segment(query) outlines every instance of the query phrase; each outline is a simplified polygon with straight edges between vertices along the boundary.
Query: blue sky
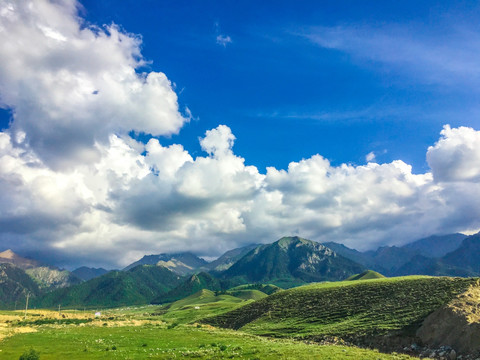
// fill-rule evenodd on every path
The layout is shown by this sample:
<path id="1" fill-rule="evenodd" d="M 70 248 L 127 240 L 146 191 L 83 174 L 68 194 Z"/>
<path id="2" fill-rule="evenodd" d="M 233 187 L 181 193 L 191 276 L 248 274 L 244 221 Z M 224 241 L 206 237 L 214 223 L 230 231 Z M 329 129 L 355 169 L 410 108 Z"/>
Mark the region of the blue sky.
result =
<path id="1" fill-rule="evenodd" d="M 181 106 L 188 106 L 196 120 L 184 126 L 179 135 L 161 143 L 180 142 L 192 152 L 200 151 L 197 138 L 220 123 L 228 125 L 236 136 L 235 151 L 249 163 L 263 169 L 267 166 L 286 168 L 288 163 L 319 153 L 337 164 L 346 163 L 363 164 L 367 154 L 374 151 L 379 161 L 384 162 L 401 159 L 414 166 L 414 172 L 422 172 L 429 168 L 425 161 L 425 151 L 437 138 L 444 124 L 479 127 L 479 116 L 478 19 L 480 8 L 475 2 L 347 1 L 254 2 L 214 1 L 199 2 L 183 1 L 83 1 L 86 19 L 96 24 L 118 23 L 129 32 L 141 35 L 143 40 L 142 52 L 153 70 L 164 72 L 175 83 Z M 231 42 L 222 45 L 217 42 L 217 36 L 230 36 Z M 339 43 L 328 47 L 317 39 Z"/>
<path id="2" fill-rule="evenodd" d="M 0 7 L 0 187 L 0 250 L 6 248 L 70 268 L 79 265 L 121 267 L 149 253 L 191 251 L 210 258 L 230 249 L 252 243 L 268 243 L 287 235 L 297 235 L 317 241 L 336 241 L 364 251 L 383 245 L 401 245 L 427 236 L 457 232 L 472 233 L 480 231 L 480 3 L 469 1 L 296 1 L 191 1 L 35 0 L 1 0 Z"/>

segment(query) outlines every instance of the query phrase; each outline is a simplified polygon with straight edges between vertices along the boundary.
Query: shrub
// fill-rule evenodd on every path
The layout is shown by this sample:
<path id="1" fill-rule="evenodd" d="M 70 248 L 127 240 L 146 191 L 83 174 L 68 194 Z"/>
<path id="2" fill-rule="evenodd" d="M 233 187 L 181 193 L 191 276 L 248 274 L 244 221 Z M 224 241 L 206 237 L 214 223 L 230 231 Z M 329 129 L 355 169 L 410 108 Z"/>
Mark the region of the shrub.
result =
<path id="1" fill-rule="evenodd" d="M 32 349 L 29 350 L 24 352 L 19 358 L 19 360 L 39 360 L 40 358 L 39 353 L 32 348 Z"/>

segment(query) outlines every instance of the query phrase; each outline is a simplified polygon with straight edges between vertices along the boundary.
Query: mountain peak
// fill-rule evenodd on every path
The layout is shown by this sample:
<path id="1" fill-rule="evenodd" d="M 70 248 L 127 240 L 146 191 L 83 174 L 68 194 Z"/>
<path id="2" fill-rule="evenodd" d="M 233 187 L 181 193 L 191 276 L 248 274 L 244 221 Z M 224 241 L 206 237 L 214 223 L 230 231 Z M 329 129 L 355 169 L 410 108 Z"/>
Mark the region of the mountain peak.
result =
<path id="1" fill-rule="evenodd" d="M 301 244 L 305 244 L 314 243 L 313 241 L 309 240 L 296 236 L 286 236 L 288 237 L 283 237 L 276 242 L 276 244 L 282 248 L 286 248 L 292 244 L 297 244 L 297 245 Z"/>
<path id="2" fill-rule="evenodd" d="M 28 269 L 42 266 L 42 264 L 41 263 L 37 261 L 32 259 L 24 258 L 15 253 L 10 249 L 7 250 L 0 253 L 0 263 L 10 263 L 16 266 L 25 270 Z"/>
<path id="3" fill-rule="evenodd" d="M 9 249 L 0 253 L 0 258 L 9 259 L 13 259 L 19 257 L 18 255 L 14 253 L 11 249 Z"/>

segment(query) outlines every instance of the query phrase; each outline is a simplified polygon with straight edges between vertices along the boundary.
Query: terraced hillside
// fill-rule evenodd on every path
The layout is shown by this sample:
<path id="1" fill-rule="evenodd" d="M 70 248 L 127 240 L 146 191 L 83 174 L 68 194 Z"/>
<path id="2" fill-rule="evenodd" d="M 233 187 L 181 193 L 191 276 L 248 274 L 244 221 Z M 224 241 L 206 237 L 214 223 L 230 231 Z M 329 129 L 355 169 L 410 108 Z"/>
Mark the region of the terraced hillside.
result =
<path id="1" fill-rule="evenodd" d="M 315 284 L 279 292 L 270 296 L 221 315 L 202 320 L 206 323 L 220 327 L 238 329 L 259 335 L 313 339 L 317 340 L 334 336 L 343 338 L 354 342 L 358 339 L 381 335 L 413 336 L 423 320 L 430 314 L 466 290 L 473 284 L 479 286 L 478 279 L 471 278 L 426 277 L 412 276 L 408 277 L 377 279 Z"/>

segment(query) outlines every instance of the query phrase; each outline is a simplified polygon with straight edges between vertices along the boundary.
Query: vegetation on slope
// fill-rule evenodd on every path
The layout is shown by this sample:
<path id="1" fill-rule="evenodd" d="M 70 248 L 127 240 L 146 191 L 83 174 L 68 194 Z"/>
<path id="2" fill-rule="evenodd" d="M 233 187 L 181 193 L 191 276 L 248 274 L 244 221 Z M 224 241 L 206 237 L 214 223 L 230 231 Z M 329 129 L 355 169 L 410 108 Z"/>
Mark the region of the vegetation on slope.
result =
<path id="1" fill-rule="evenodd" d="M 246 301 L 228 294 L 215 292 L 209 290 L 203 289 L 192 295 L 185 298 L 159 308 L 155 313 L 157 315 L 161 315 L 162 319 L 169 321 L 174 324 L 190 324 L 208 316 L 218 315 L 235 309 L 244 304 L 251 302 L 252 300 Z"/>
<path id="2" fill-rule="evenodd" d="M 413 333 L 430 313 L 447 303 L 457 295 L 467 289 L 477 279 L 451 278 L 406 277 L 402 278 L 390 278 L 362 281 L 350 281 L 309 285 L 280 292 L 227 313 L 203 321 L 216 326 L 244 330 L 255 334 L 281 337 L 320 338 L 327 336 L 353 337 L 379 335 L 390 333 L 408 335 Z"/>
<path id="3" fill-rule="evenodd" d="M 167 303 L 179 300 L 196 293 L 200 290 L 205 289 L 217 291 L 221 290 L 221 285 L 218 279 L 207 273 L 201 272 L 202 273 L 195 274 L 191 276 L 182 283 L 176 287 L 165 294 L 162 294 L 151 301 L 152 304 L 160 304 Z"/>
<path id="4" fill-rule="evenodd" d="M 141 319 L 133 319 L 139 325 L 135 326 L 132 321 L 126 325 L 114 320 L 104 319 L 82 325 L 55 325 L 34 327 L 35 332 L 18 334 L 2 340 L 2 348 L 0 359 L 18 359 L 21 354 L 33 348 L 39 353 L 42 360 L 57 359 L 144 359 L 148 358 L 157 359 L 191 358 L 200 359 L 249 359 L 253 360 L 302 359 L 350 359 L 361 360 L 414 359 L 406 355 L 394 354 L 382 354 L 376 351 L 352 347 L 327 345 L 321 346 L 284 339 L 274 339 L 262 338 L 243 333 L 203 327 L 179 325 L 174 327 L 158 320 L 145 320 Z"/>
<path id="5" fill-rule="evenodd" d="M 353 274 L 363 271 L 364 267 L 348 259 L 338 255 L 330 249 L 318 243 L 297 237 L 285 237 L 273 243 L 257 247 L 239 260 L 223 273 L 223 278 L 240 278 L 246 283 L 256 282 L 271 283 L 284 287 L 295 286 L 307 282 L 341 280 Z"/>
<path id="6" fill-rule="evenodd" d="M 59 289 L 44 295 L 35 302 L 36 307 L 52 308 L 60 305 L 63 307 L 111 307 L 140 304 L 147 304 L 154 298 L 167 292 L 181 282 L 181 278 L 177 275 L 165 268 L 159 266 L 146 265 L 142 266 L 138 266 L 128 271 L 113 271 L 101 276 L 80 284 L 67 288 Z"/>
<path id="7" fill-rule="evenodd" d="M 0 266 L 0 306 L 3 308 L 14 308 L 16 302 L 25 304 L 27 293 L 31 296 L 38 296 L 40 292 L 38 286 L 25 272 L 25 271 L 9 263 L 2 263 Z"/>
<path id="8" fill-rule="evenodd" d="M 32 268 L 25 270 L 28 275 L 36 282 L 41 290 L 47 291 L 59 288 L 63 288 L 77 284 L 81 283 L 83 281 L 75 275 L 70 272 L 66 270 L 62 270 L 54 269 L 44 266 Z"/>
<path id="9" fill-rule="evenodd" d="M 353 275 L 350 277 L 345 280 L 347 281 L 368 280 L 373 279 L 386 278 L 383 275 L 375 271 L 371 270 L 367 270 L 359 274 Z"/>
<path id="10" fill-rule="evenodd" d="M 271 284 L 265 284 L 257 283 L 255 284 L 245 284 L 230 288 L 228 291 L 247 290 L 257 290 L 262 292 L 268 295 L 270 295 L 279 291 L 283 290 L 283 289 L 275 285 Z"/>

